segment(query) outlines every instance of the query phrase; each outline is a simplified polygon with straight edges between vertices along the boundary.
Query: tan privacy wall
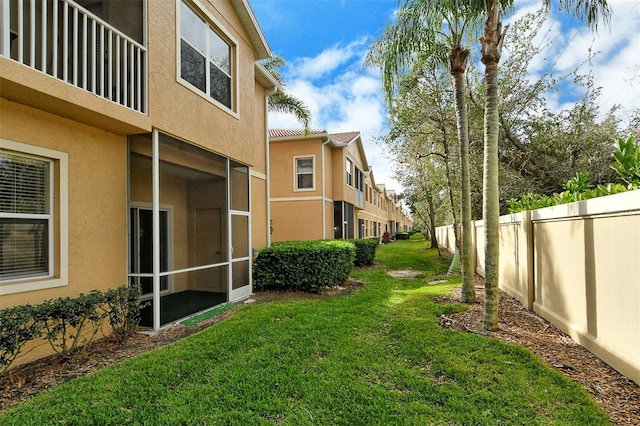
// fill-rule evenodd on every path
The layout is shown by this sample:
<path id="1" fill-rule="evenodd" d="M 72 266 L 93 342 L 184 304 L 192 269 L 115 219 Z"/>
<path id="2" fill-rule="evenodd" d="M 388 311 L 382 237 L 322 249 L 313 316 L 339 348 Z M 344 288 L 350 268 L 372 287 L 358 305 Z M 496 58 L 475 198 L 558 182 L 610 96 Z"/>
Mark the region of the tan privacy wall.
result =
<path id="1" fill-rule="evenodd" d="M 500 226 L 500 288 L 571 336 L 576 341 L 636 383 L 640 383 L 640 271 L 640 190 L 501 217 Z M 483 275 L 484 250 L 482 221 L 475 223 L 477 272 Z M 436 234 L 441 245 L 452 252 L 455 246 L 455 239 L 446 237 L 452 227 L 439 227 Z"/>

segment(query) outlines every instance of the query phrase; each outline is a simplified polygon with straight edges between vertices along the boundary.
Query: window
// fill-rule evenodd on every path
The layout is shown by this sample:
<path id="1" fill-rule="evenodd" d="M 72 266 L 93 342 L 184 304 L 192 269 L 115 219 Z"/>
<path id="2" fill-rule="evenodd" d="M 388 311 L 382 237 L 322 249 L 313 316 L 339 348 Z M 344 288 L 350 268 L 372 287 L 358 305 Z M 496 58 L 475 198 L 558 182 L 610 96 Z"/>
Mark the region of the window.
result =
<path id="1" fill-rule="evenodd" d="M 230 109 L 232 108 L 232 46 L 183 1 L 180 7 L 180 74 L 181 78 L 216 101 Z"/>
<path id="2" fill-rule="evenodd" d="M 0 152 L 0 212 L 2 212 L 1 234 L 2 260 L 0 264 L 0 279 L 4 280 L 30 277 L 49 276 L 51 269 L 49 251 L 49 242 L 51 238 L 52 223 L 51 204 L 51 165 L 49 161 Z"/>
<path id="3" fill-rule="evenodd" d="M 355 188 L 361 192 L 363 191 L 364 185 L 364 175 L 360 169 L 356 168 L 355 169 Z"/>
<path id="4" fill-rule="evenodd" d="M 347 158 L 346 163 L 346 169 L 347 181 L 347 185 L 352 186 L 353 184 L 353 176 L 352 171 L 353 165 L 351 160 Z"/>
<path id="5" fill-rule="evenodd" d="M 295 190 L 314 190 L 314 161 L 313 157 L 305 157 L 303 158 L 295 158 L 295 171 L 296 169 L 295 178 Z"/>
<path id="6" fill-rule="evenodd" d="M 61 208 L 66 202 L 66 154 L 9 141 L 2 140 L 3 145 L 13 150 L 0 150 L 0 294 L 7 294 L 57 286 L 66 284 L 66 229 L 67 225 L 66 210 Z"/>

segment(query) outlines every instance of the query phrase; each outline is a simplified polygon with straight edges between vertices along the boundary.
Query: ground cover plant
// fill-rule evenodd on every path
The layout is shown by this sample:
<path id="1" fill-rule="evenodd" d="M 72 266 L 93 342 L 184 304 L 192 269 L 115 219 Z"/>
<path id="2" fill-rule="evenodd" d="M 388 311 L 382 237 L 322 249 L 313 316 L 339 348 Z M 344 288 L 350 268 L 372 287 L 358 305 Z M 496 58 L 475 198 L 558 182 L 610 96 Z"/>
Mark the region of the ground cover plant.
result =
<path id="1" fill-rule="evenodd" d="M 276 301 L 238 307 L 228 319 L 174 344 L 66 383 L 0 414 L 0 424 L 243 424 L 330 425 L 413 424 L 607 424 L 606 414 L 598 409 L 582 387 L 547 367 L 528 350 L 481 336 L 439 328 L 438 315 L 466 309 L 460 304 L 437 305 L 432 298 L 448 294 L 460 278 L 444 278 L 449 259 L 437 255 L 418 234 L 408 241 L 397 241 L 378 248 L 376 261 L 385 265 L 354 269 L 351 277 L 364 283 L 360 290 L 341 297 Z M 386 269 L 419 271 L 410 279 L 393 278 Z"/>

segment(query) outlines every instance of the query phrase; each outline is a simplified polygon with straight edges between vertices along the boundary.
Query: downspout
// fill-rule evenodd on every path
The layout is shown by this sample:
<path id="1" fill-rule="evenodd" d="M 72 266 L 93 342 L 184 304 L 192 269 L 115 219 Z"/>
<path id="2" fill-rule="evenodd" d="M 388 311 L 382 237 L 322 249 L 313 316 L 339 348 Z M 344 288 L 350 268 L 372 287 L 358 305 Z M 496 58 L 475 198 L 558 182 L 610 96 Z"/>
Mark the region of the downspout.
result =
<path id="1" fill-rule="evenodd" d="M 325 197 L 326 193 L 325 170 L 325 147 L 331 140 L 327 136 L 321 146 L 321 163 L 322 171 L 321 175 L 322 179 L 322 201 L 321 199 L 322 205 L 322 240 L 326 239 L 326 204 Z"/>
<path id="2" fill-rule="evenodd" d="M 268 123 L 268 105 L 269 97 L 277 93 L 279 87 L 274 87 L 274 88 L 265 93 L 264 116 L 264 128 L 266 149 L 265 153 L 266 194 L 266 207 L 267 243 L 267 247 L 271 246 L 271 225 L 270 202 L 270 147 Z"/>

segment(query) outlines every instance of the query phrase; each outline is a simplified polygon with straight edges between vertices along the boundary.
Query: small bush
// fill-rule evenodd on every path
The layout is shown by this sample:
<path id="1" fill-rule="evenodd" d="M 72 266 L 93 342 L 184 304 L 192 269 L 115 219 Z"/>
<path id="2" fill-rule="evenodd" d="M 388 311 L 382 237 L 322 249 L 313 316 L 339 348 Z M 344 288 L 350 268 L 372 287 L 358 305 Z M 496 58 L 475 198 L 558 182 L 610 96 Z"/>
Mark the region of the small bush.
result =
<path id="1" fill-rule="evenodd" d="M 343 240 L 322 240 L 320 241 L 294 241 L 277 243 L 260 251 L 254 262 L 254 279 L 257 285 L 280 288 L 293 289 L 312 292 L 320 292 L 326 287 L 332 287 L 341 284 L 347 277 L 353 266 L 356 252 L 354 243 Z"/>
<path id="2" fill-rule="evenodd" d="M 400 233 L 396 233 L 395 236 L 396 240 L 408 240 L 409 238 L 409 233 L 405 232 L 398 232 Z"/>
<path id="3" fill-rule="evenodd" d="M 373 263 L 375 256 L 376 249 L 379 244 L 377 237 L 375 238 L 370 238 L 350 240 L 355 246 L 356 252 L 354 263 L 355 266 L 360 266 L 369 265 Z"/>
<path id="4" fill-rule="evenodd" d="M 23 346 L 28 342 L 41 336 L 41 331 L 40 324 L 36 319 L 34 313 L 34 307 L 30 305 L 24 305 L 11 308 L 0 310 L 0 376 L 4 373 L 18 356 Z"/>
<path id="5" fill-rule="evenodd" d="M 46 338 L 55 352 L 63 357 L 67 358 L 91 342 L 99 331 L 102 321 L 107 315 L 103 310 L 99 309 L 104 300 L 104 294 L 98 291 L 93 291 L 88 294 L 82 294 L 75 298 L 61 298 L 47 301 L 37 307 L 37 314 L 44 330 Z"/>
<path id="6" fill-rule="evenodd" d="M 628 185 L 627 189 L 631 190 L 640 188 L 640 146 L 636 146 L 635 139 L 632 135 L 626 139 L 620 138 L 615 138 L 615 142 L 619 151 L 613 154 L 615 162 L 611 166 L 612 169 L 616 171 L 621 181 Z"/>
<path id="7" fill-rule="evenodd" d="M 140 310 L 147 304 L 141 305 L 139 299 L 141 294 L 141 290 L 140 286 L 130 287 L 123 286 L 107 291 L 104 296 L 104 309 L 108 317 L 114 339 L 118 341 L 124 341 L 134 333 L 140 321 Z"/>
<path id="8" fill-rule="evenodd" d="M 391 236 L 390 232 L 386 231 L 383 234 L 382 239 L 382 243 L 386 244 L 390 242 L 391 242 Z"/>
<path id="9" fill-rule="evenodd" d="M 66 358 L 72 355 L 91 342 L 101 328 L 103 320 L 108 317 L 113 336 L 121 342 L 134 332 L 139 322 L 141 305 L 139 299 L 141 292 L 140 287 L 120 287 L 104 292 L 95 290 L 86 295 L 82 294 L 75 298 L 60 298 L 44 302 L 38 305 L 24 305 L 0 310 L 0 376 L 4 373 L 19 355 L 25 344 L 43 336 L 50 344 L 55 352 Z"/>

